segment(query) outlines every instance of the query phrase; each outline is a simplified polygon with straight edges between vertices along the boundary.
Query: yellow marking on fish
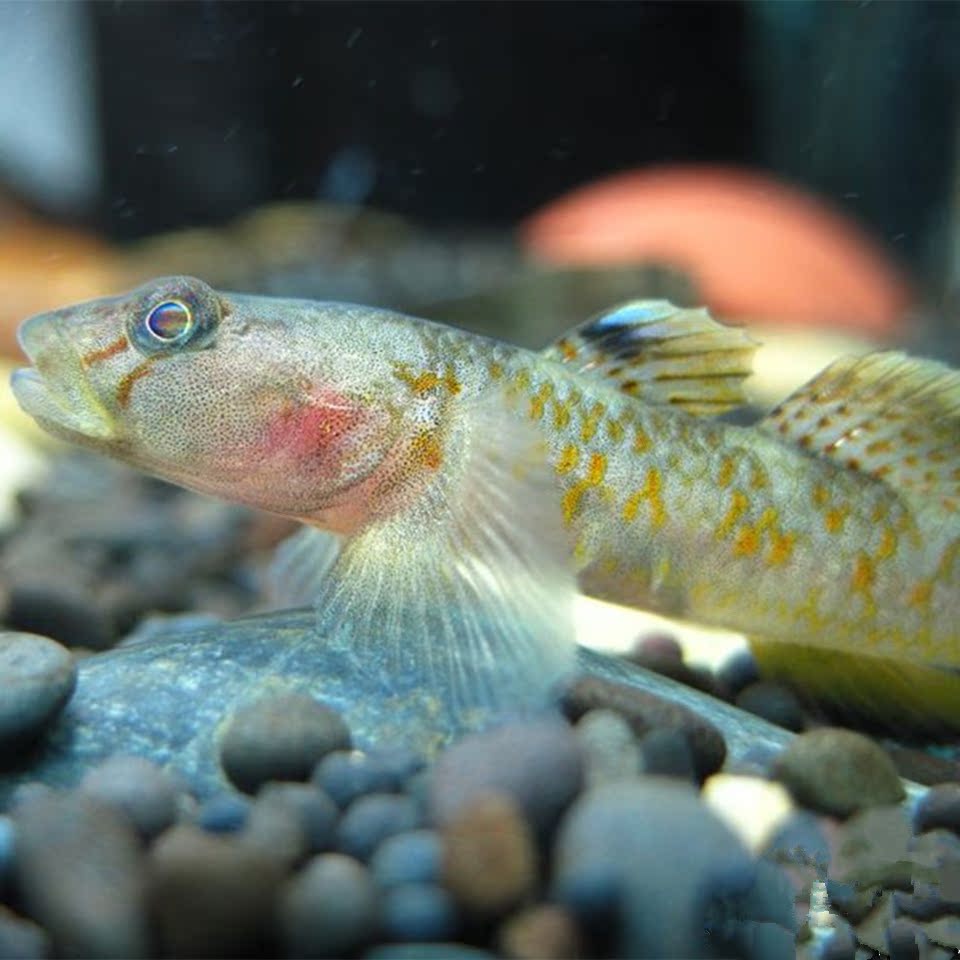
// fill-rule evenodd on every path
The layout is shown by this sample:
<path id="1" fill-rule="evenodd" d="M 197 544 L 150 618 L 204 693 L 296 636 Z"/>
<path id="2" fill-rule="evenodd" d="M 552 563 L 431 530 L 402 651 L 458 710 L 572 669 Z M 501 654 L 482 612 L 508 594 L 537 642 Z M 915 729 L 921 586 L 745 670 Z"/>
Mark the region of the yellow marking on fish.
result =
<path id="1" fill-rule="evenodd" d="M 488 364 L 488 371 L 491 378 L 496 381 L 502 379 L 504 372 L 503 366 L 499 362 L 493 361 Z"/>
<path id="2" fill-rule="evenodd" d="M 561 504 L 564 521 L 569 525 L 578 511 L 584 493 L 587 488 L 578 482 L 564 493 Z"/>
<path id="3" fill-rule="evenodd" d="M 587 442 L 592 439 L 595 434 L 601 418 L 605 412 L 605 406 L 597 401 L 584 417 L 581 427 L 581 438 L 583 442 Z"/>
<path id="4" fill-rule="evenodd" d="M 893 445 L 889 439 L 880 439 L 882 440 L 873 441 L 865 446 L 865 450 L 867 454 L 871 455 L 879 453 L 885 453 L 893 451 Z"/>
<path id="5" fill-rule="evenodd" d="M 779 516 L 778 511 L 772 507 L 766 507 L 762 513 L 757 525 L 757 531 L 762 532 L 773 527 L 778 522 Z"/>
<path id="6" fill-rule="evenodd" d="M 755 554 L 759 548 L 760 540 L 757 530 L 749 524 L 739 529 L 734 540 L 733 547 L 733 554 L 736 556 L 750 556 Z"/>
<path id="7" fill-rule="evenodd" d="M 661 496 L 662 486 L 662 477 L 659 470 L 652 466 L 648 471 L 646 478 L 644 489 L 645 498 L 650 501 L 651 513 L 651 522 L 654 528 L 662 527 L 666 519 L 666 510 Z"/>
<path id="8" fill-rule="evenodd" d="M 522 368 L 517 371 L 514 377 L 512 386 L 519 391 L 524 391 L 528 390 L 531 384 L 531 376 L 529 370 Z"/>
<path id="9" fill-rule="evenodd" d="M 790 559 L 796 539 L 796 534 L 792 532 L 780 533 L 774 530 L 771 534 L 771 546 L 766 558 L 768 566 L 782 566 Z"/>
<path id="10" fill-rule="evenodd" d="M 155 358 L 151 357 L 144 361 L 120 379 L 116 389 L 116 400 L 119 406 L 124 408 L 129 404 L 133 387 L 136 381 L 148 375 L 152 364 Z"/>
<path id="11" fill-rule="evenodd" d="M 565 338 L 558 340 L 556 345 L 560 350 L 563 356 L 563 360 L 568 362 L 576 358 L 578 354 L 577 348 Z"/>
<path id="12" fill-rule="evenodd" d="M 536 393 L 530 399 L 529 415 L 532 420 L 540 420 L 543 416 L 546 404 L 552 395 L 553 391 L 552 383 L 544 382 Z"/>
<path id="13" fill-rule="evenodd" d="M 875 505 L 871 514 L 871 518 L 872 522 L 877 523 L 887 519 L 889 512 L 889 508 L 888 504 L 882 501 L 878 501 Z"/>
<path id="14" fill-rule="evenodd" d="M 897 537 L 892 527 L 886 526 L 883 532 L 880 543 L 878 546 L 875 556 L 878 561 L 882 561 L 887 559 L 894 554 L 898 543 Z"/>
<path id="15" fill-rule="evenodd" d="M 754 464 L 751 476 L 750 485 L 752 489 L 757 490 L 763 489 L 769 486 L 769 478 L 767 473 L 759 464 Z"/>
<path id="16" fill-rule="evenodd" d="M 813 491 L 813 501 L 816 507 L 822 507 L 826 505 L 829 500 L 829 492 L 826 486 L 822 484 L 817 484 Z"/>
<path id="17" fill-rule="evenodd" d="M 585 482 L 591 486 L 599 485 L 602 481 L 605 475 L 607 464 L 607 457 L 601 453 L 592 453 L 587 476 Z"/>
<path id="18" fill-rule="evenodd" d="M 616 419 L 610 418 L 605 421 L 605 426 L 608 438 L 613 443 L 618 443 L 622 441 L 624 434 L 624 428 L 622 423 Z"/>
<path id="19" fill-rule="evenodd" d="M 419 396 L 424 395 L 442 387 L 450 393 L 455 395 L 460 392 L 461 386 L 454 374 L 452 369 L 449 365 L 442 377 L 433 371 L 423 371 L 417 374 L 412 373 L 406 364 L 397 364 L 395 370 L 395 376 L 408 385 L 413 393 Z"/>
<path id="20" fill-rule="evenodd" d="M 917 583 L 912 590 L 908 598 L 908 604 L 915 607 L 922 607 L 927 605 L 931 598 L 933 586 L 931 581 L 925 580 Z"/>
<path id="21" fill-rule="evenodd" d="M 130 345 L 125 335 L 122 335 L 105 347 L 85 354 L 81 358 L 82 364 L 87 367 L 110 358 L 124 351 Z"/>
<path id="22" fill-rule="evenodd" d="M 633 452 L 640 454 L 645 453 L 651 448 L 652 444 L 650 438 L 642 428 L 638 426 L 635 431 L 633 446 Z"/>
<path id="23" fill-rule="evenodd" d="M 715 534 L 718 540 L 725 538 L 732 530 L 737 522 L 750 505 L 747 497 L 740 489 L 733 491 L 729 508 L 716 529 Z"/>
<path id="24" fill-rule="evenodd" d="M 640 504 L 644 498 L 643 490 L 635 492 L 628 497 L 624 504 L 622 513 L 623 519 L 627 522 L 631 522 L 636 518 Z"/>
<path id="25" fill-rule="evenodd" d="M 736 465 L 733 459 L 725 456 L 722 460 L 717 480 L 718 485 L 724 488 L 730 485 L 734 477 Z"/>
<path id="26" fill-rule="evenodd" d="M 424 431 L 415 436 L 412 443 L 412 448 L 417 461 L 423 466 L 431 470 L 439 469 L 443 461 L 442 449 L 433 431 Z"/>
<path id="27" fill-rule="evenodd" d="M 565 429 L 568 425 L 570 420 L 570 409 L 569 404 L 565 401 L 553 400 L 553 417 L 554 427 L 559 430 Z"/>
<path id="28" fill-rule="evenodd" d="M 827 511 L 825 517 L 825 526 L 828 532 L 832 534 L 836 534 L 842 532 L 846 520 L 849 514 L 849 508 L 845 507 L 834 507 Z"/>
<path id="29" fill-rule="evenodd" d="M 575 446 L 571 444 L 564 448 L 556 465 L 555 470 L 558 475 L 563 475 L 571 471 L 577 465 L 579 458 L 579 449 Z"/>
<path id="30" fill-rule="evenodd" d="M 865 552 L 860 551 L 855 560 L 854 569 L 851 580 L 852 589 L 868 595 L 875 579 L 875 571 L 873 563 L 869 556 Z"/>

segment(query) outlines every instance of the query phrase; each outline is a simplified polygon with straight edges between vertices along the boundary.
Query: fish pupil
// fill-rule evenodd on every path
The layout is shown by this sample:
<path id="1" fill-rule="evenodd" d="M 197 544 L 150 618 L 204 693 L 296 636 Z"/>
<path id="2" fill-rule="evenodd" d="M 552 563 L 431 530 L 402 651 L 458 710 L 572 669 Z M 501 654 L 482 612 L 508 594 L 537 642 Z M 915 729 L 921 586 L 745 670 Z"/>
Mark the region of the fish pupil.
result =
<path id="1" fill-rule="evenodd" d="M 161 341 L 168 343 L 183 339 L 191 330 L 193 326 L 193 315 L 189 308 L 181 302 L 172 300 L 162 302 L 150 310 L 146 318 L 146 328 L 153 337 Z"/>

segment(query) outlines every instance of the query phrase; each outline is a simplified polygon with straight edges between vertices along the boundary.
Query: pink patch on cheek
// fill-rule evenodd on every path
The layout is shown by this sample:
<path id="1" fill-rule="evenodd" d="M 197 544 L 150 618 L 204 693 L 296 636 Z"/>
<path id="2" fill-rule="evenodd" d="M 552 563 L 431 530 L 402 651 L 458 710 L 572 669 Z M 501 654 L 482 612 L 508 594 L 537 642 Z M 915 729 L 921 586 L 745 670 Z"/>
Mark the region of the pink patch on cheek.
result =
<path id="1" fill-rule="evenodd" d="M 264 456 L 283 454 L 298 461 L 313 460 L 333 452 L 364 421 L 364 410 L 360 407 L 331 390 L 316 394 L 300 404 L 292 403 L 269 422 L 262 436 L 260 451 Z"/>

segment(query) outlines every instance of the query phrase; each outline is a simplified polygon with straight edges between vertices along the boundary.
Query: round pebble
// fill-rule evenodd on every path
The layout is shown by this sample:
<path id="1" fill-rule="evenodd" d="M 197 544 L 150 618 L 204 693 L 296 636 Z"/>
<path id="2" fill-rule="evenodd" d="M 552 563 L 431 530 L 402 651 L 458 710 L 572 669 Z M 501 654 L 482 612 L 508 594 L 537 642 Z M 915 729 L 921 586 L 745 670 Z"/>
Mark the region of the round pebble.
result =
<path id="1" fill-rule="evenodd" d="M 17 915 L 0 905 L 0 957 L 4 960 L 45 960 L 52 956 L 52 945 L 46 932 L 36 924 Z"/>
<path id="2" fill-rule="evenodd" d="M 610 710 L 591 710 L 582 716 L 576 726 L 575 731 L 583 751 L 585 762 L 585 779 L 588 786 L 636 777 L 640 769 L 640 752 L 637 741 L 627 723 L 620 714 Z"/>
<path id="3" fill-rule="evenodd" d="M 654 777 L 600 786 L 584 793 L 571 808 L 558 833 L 554 853 L 553 897 L 590 924 L 595 906 L 603 915 L 619 904 L 629 905 L 619 925 L 618 956 L 702 956 L 731 945 L 715 940 L 708 919 L 719 903 L 746 922 L 754 919 L 742 909 L 753 890 L 757 873 L 753 862 L 734 834 L 706 808 L 691 785 Z M 786 894 L 782 914 L 792 913 L 792 898 Z M 677 856 L 677 839 L 682 837 L 683 856 Z"/>
<path id="4" fill-rule="evenodd" d="M 644 774 L 674 777 L 691 782 L 698 780 L 693 753 L 687 734 L 681 729 L 669 727 L 651 729 L 639 739 L 640 764 Z"/>
<path id="5" fill-rule="evenodd" d="M 843 818 L 867 807 L 898 803 L 905 796 L 904 789 L 891 759 L 880 746 L 866 736 L 840 728 L 821 728 L 798 735 L 776 761 L 775 774 L 790 790 L 797 802 L 811 809 Z"/>
<path id="6" fill-rule="evenodd" d="M 241 830 L 246 823 L 252 805 L 250 799 L 244 795 L 233 792 L 223 792 L 210 797 L 202 804 L 197 815 L 197 823 L 203 830 L 213 833 L 231 833 Z"/>
<path id="7" fill-rule="evenodd" d="M 70 651 L 53 640 L 31 634 L 6 631 L 0 633 L 0 688 L 4 691 L 0 702 L 0 742 L 32 737 L 38 734 L 64 706 L 74 690 L 77 674 L 76 664 Z"/>
<path id="8" fill-rule="evenodd" d="M 10 876 L 13 868 L 15 849 L 15 831 L 12 819 L 8 816 L 0 815 L 0 891 Z"/>
<path id="9" fill-rule="evenodd" d="M 439 757 L 433 769 L 429 806 L 437 823 L 444 824 L 488 794 L 496 793 L 511 797 L 516 802 L 538 834 L 544 836 L 552 830 L 562 813 L 579 791 L 584 775 L 583 753 L 572 729 L 560 720 L 550 719 L 513 723 L 462 738 Z"/>
<path id="10" fill-rule="evenodd" d="M 745 688 L 760 679 L 757 664 L 750 650 L 740 650 L 728 658 L 719 668 L 716 675 L 716 685 L 721 694 L 732 701 Z"/>
<path id="11" fill-rule="evenodd" d="M 693 755 L 698 781 L 721 769 L 726 756 L 726 745 L 719 731 L 694 711 L 649 692 L 620 683 L 596 677 L 583 677 L 572 684 L 564 694 L 563 705 L 568 716 L 575 721 L 589 710 L 599 708 L 611 709 L 623 715 L 637 736 L 642 736 L 650 730 L 661 728 L 680 729 L 687 735 Z"/>
<path id="12" fill-rule="evenodd" d="M 850 925 L 841 919 L 833 918 L 832 922 L 834 927 L 822 944 L 816 954 L 816 960 L 856 960 L 858 943 L 856 935 Z"/>
<path id="13" fill-rule="evenodd" d="M 113 628 L 107 616 L 90 597 L 83 594 L 78 586 L 38 582 L 15 583 L 10 594 L 8 610 L 5 620 L 7 625 L 26 634 L 47 637 L 67 646 L 99 650 L 108 648 L 113 640 Z"/>
<path id="14" fill-rule="evenodd" d="M 287 954 L 297 957 L 339 957 L 353 952 L 369 942 L 375 932 L 378 920 L 378 905 L 375 886 L 367 869 L 357 861 L 341 854 L 319 854 L 308 862 L 304 868 L 288 882 L 282 893 L 279 906 L 279 926 Z"/>
<path id="15" fill-rule="evenodd" d="M 405 778 L 396 768 L 377 757 L 361 751 L 336 750 L 324 757 L 312 774 L 311 780 L 331 797 L 343 809 L 365 794 L 394 792 L 400 790 Z"/>
<path id="16" fill-rule="evenodd" d="M 914 830 L 918 833 L 940 828 L 948 829 L 960 836 L 960 783 L 946 783 L 929 788 L 917 805 L 914 815 Z"/>
<path id="17" fill-rule="evenodd" d="M 929 942 L 925 934 L 915 923 L 903 918 L 895 918 L 887 927 L 886 934 L 887 946 L 890 960 L 920 960 L 921 955 L 926 955 Z"/>
<path id="18" fill-rule="evenodd" d="M 338 824 L 336 846 L 339 851 L 361 860 L 367 860 L 384 840 L 400 832 L 410 830 L 418 826 L 418 810 L 413 800 L 407 796 L 396 794 L 375 794 L 362 796 L 348 807 Z"/>
<path id="19" fill-rule="evenodd" d="M 443 857 L 442 868 L 444 883 L 456 899 L 467 911 L 484 916 L 500 915 L 516 906 L 533 893 L 537 882 L 537 859 L 536 848 L 530 828 L 514 802 L 504 795 L 489 794 L 476 800 L 449 820 L 442 828 Z"/>
<path id="20" fill-rule="evenodd" d="M 436 943 L 412 943 L 380 944 L 367 951 L 364 955 L 364 960 L 498 960 L 494 955 L 486 951 L 460 943 L 440 942 Z"/>
<path id="21" fill-rule="evenodd" d="M 20 805 L 14 813 L 16 884 L 26 912 L 48 932 L 60 957 L 144 957 L 148 955 L 148 919 L 144 891 L 143 855 L 139 839 L 131 823 L 112 809 L 77 791 L 38 797 L 30 803 Z"/>
<path id="22" fill-rule="evenodd" d="M 802 707 L 796 695 L 786 686 L 770 681 L 760 681 L 748 685 L 737 695 L 735 702 L 737 706 L 783 728 L 796 732 L 803 730 L 806 721 Z"/>
<path id="23" fill-rule="evenodd" d="M 439 879 L 442 853 L 440 836 L 433 830 L 422 829 L 402 832 L 388 838 L 378 847 L 370 862 L 371 871 L 378 884 L 384 888 L 401 884 L 434 882 Z"/>
<path id="24" fill-rule="evenodd" d="M 150 904 L 163 952 L 176 957 L 219 957 L 260 955 L 271 941 L 274 908 L 283 874 L 279 862 L 255 846 L 239 842 L 235 836 L 211 834 L 189 825 L 178 825 L 165 832 L 154 843 L 148 860 Z"/>
<path id="25" fill-rule="evenodd" d="M 336 827 L 340 812 L 329 796 L 311 784 L 273 782 L 265 785 L 258 793 L 255 806 L 273 805 L 288 818 L 298 824 L 304 835 L 307 853 L 314 854 L 331 849 L 334 843 Z"/>
<path id="26" fill-rule="evenodd" d="M 394 886 L 384 892 L 381 907 L 381 930 L 390 939 L 412 942 L 426 942 L 446 939 L 456 933 L 458 923 L 457 911 L 453 900 L 447 891 L 435 884 L 423 883 L 407 883 Z"/>
<path id="27" fill-rule="evenodd" d="M 505 921 L 499 932 L 498 940 L 500 951 L 504 956 L 513 960 L 540 960 L 548 957 L 554 960 L 576 960 L 583 954 L 578 928 L 572 915 L 561 907 L 550 904 L 541 904 L 520 911 Z"/>
<path id="28" fill-rule="evenodd" d="M 683 650 L 678 640 L 670 633 L 649 633 L 638 637 L 635 641 L 629 655 L 630 658 L 639 657 L 656 658 L 662 661 L 671 660 L 680 664 L 683 660 Z"/>
<path id="29" fill-rule="evenodd" d="M 84 793 L 114 808 L 126 816 L 144 838 L 153 838 L 173 823 L 177 813 L 177 785 L 168 773 L 144 758 L 125 755 L 116 755 L 109 758 L 89 772 L 82 780 L 80 788 Z"/>
<path id="30" fill-rule="evenodd" d="M 220 760 L 226 775 L 241 790 L 251 793 L 268 780 L 305 780 L 321 758 L 333 750 L 349 747 L 350 733 L 337 713 L 307 695 L 296 693 L 287 693 L 268 697 L 236 710 L 225 731 L 220 747 Z"/>

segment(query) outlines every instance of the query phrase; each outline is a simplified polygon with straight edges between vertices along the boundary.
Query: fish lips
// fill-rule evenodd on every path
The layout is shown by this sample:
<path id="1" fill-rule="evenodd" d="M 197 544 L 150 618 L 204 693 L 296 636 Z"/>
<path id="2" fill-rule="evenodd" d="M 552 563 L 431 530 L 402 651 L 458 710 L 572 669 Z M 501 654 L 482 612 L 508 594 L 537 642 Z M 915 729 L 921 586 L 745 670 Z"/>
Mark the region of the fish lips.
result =
<path id="1" fill-rule="evenodd" d="M 71 343 L 57 314 L 38 314 L 21 323 L 17 336 L 21 348 L 34 366 L 15 369 L 11 376 L 11 388 L 20 407 L 48 431 L 71 440 L 109 440 L 115 436 L 114 422 L 94 391 L 79 354 Z"/>

